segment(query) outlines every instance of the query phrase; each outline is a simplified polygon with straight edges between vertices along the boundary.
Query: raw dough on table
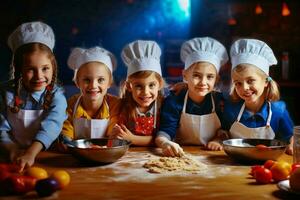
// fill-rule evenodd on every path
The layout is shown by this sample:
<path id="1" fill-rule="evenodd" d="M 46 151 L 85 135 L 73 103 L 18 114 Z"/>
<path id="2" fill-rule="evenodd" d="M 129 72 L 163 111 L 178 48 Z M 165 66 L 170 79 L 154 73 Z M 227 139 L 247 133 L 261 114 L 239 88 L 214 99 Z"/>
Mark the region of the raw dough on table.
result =
<path id="1" fill-rule="evenodd" d="M 185 155 L 181 157 L 162 157 L 151 159 L 144 164 L 143 167 L 148 168 L 148 172 L 152 173 L 156 173 L 177 172 L 185 172 L 196 173 L 207 169 L 207 165 L 196 160 L 190 155 Z"/>

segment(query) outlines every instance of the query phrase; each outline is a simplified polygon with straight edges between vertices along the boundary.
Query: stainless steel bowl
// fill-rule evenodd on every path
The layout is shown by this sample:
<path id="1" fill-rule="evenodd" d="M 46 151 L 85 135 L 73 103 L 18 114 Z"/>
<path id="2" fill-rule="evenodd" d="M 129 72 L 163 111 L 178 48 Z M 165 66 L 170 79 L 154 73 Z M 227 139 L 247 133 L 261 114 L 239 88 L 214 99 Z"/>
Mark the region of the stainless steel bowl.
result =
<path id="1" fill-rule="evenodd" d="M 112 163 L 116 161 L 124 155 L 127 151 L 129 147 L 130 143 L 129 141 L 118 139 L 113 139 L 102 138 L 98 139 L 82 139 L 70 141 L 67 144 L 68 147 L 72 154 L 76 157 L 81 160 L 85 160 L 94 162 L 103 163 Z"/>
<path id="2" fill-rule="evenodd" d="M 231 139 L 223 141 L 224 152 L 225 150 L 226 154 L 235 160 L 242 162 L 250 163 L 257 162 L 262 162 L 268 160 L 277 160 L 285 151 L 288 144 L 288 143 L 279 140 L 259 139 Z M 260 145 L 264 145 L 267 147 L 260 147 L 262 146 Z"/>

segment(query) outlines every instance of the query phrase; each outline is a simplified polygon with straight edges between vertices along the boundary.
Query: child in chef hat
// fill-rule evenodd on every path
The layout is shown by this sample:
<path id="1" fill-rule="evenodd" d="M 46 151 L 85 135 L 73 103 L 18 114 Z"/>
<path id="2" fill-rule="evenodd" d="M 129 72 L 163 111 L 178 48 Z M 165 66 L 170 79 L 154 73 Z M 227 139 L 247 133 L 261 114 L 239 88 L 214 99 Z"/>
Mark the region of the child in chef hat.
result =
<path id="1" fill-rule="evenodd" d="M 179 144 L 186 145 L 203 145 L 212 150 L 221 150 L 222 146 L 215 138 L 216 132 L 221 126 L 220 120 L 221 116 L 221 110 L 223 103 L 223 98 L 221 93 L 214 91 L 215 84 L 218 79 L 218 72 L 221 66 L 225 64 L 228 60 L 227 52 L 225 48 L 221 43 L 214 39 L 209 37 L 203 37 L 201 38 L 194 38 L 183 43 L 181 50 L 181 60 L 185 63 L 185 68 L 183 72 L 183 79 L 187 82 L 188 88 L 183 90 L 177 95 L 172 93 L 165 99 L 161 112 L 160 128 L 156 138 L 156 145 L 162 148 L 164 154 L 168 156 L 181 156 L 183 151 Z"/>
<path id="2" fill-rule="evenodd" d="M 9 152 L 10 159 L 20 165 L 20 172 L 26 167 L 33 165 L 36 156 L 42 149 L 47 149 L 58 136 L 61 130 L 64 121 L 67 117 L 65 111 L 67 105 L 62 88 L 57 85 L 57 65 L 53 51 L 55 40 L 52 28 L 46 24 L 41 22 L 29 22 L 21 25 L 8 37 L 8 44 L 13 53 L 12 65 L 12 75 L 11 80 L 1 85 L 1 96 L 0 100 L 1 110 L 0 119 L 1 143 L 5 149 Z"/>
<path id="3" fill-rule="evenodd" d="M 224 124 L 227 130 L 229 130 L 231 138 L 247 138 L 276 139 L 288 141 L 292 141 L 293 127 L 293 123 L 287 110 L 286 105 L 283 101 L 279 101 L 280 96 L 276 82 L 269 76 L 269 67 L 278 63 L 272 50 L 267 44 L 262 41 L 254 39 L 239 39 L 232 44 L 230 53 L 232 64 L 232 73 L 231 71 L 232 82 L 231 95 L 233 102 L 225 106 L 224 117 Z M 287 153 L 292 154 L 292 146 L 290 145 L 287 149 Z"/>
<path id="4" fill-rule="evenodd" d="M 113 54 L 105 49 L 100 47 L 88 48 L 90 49 L 78 48 L 74 48 L 69 56 L 68 63 L 69 67 L 74 70 L 74 75 L 73 80 L 78 88 L 80 89 L 80 93 L 73 96 L 68 99 L 68 109 L 67 107 L 68 118 L 64 123 L 62 133 L 65 139 L 99 138 L 104 137 L 109 124 L 111 106 L 116 105 L 117 97 L 107 94 L 107 92 L 113 81 L 112 73 L 116 65 L 116 60 Z"/>
<path id="5" fill-rule="evenodd" d="M 127 72 L 127 79 L 123 87 L 122 99 L 119 101 L 119 105 L 114 113 L 115 117 L 111 125 L 111 131 L 108 132 L 108 136 L 120 138 L 130 141 L 135 145 L 144 146 L 150 145 L 153 141 L 153 136 L 158 127 L 159 109 L 163 98 L 162 91 L 164 84 L 164 79 L 163 81 L 160 62 L 161 50 L 157 43 L 153 41 L 149 41 L 137 40 L 127 45 L 123 48 L 121 56 L 126 66 L 128 67 Z"/>

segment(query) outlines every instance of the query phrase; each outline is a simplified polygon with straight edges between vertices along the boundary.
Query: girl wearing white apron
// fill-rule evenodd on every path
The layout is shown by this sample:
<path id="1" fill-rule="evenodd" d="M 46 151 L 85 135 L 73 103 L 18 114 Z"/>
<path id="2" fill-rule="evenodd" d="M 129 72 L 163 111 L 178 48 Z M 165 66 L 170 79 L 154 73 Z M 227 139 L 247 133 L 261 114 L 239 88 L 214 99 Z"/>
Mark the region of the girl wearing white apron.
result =
<path id="1" fill-rule="evenodd" d="M 236 120 L 232 125 L 230 129 L 230 134 L 231 138 L 249 138 L 268 139 L 273 139 L 275 138 L 275 134 L 271 126 L 270 127 L 270 123 L 272 116 L 271 105 L 269 101 L 268 103 L 268 116 L 266 126 L 253 128 L 250 128 L 240 123 L 240 120 L 245 108 L 245 102 L 242 106 Z"/>
<path id="2" fill-rule="evenodd" d="M 184 99 L 184 103 L 182 112 L 180 117 L 180 121 L 179 128 L 176 134 L 176 138 L 175 141 L 180 144 L 185 145 L 207 145 L 210 140 L 215 136 L 217 130 L 221 127 L 221 123 L 215 111 L 215 105 L 213 97 L 212 93 L 211 95 L 210 93 L 212 105 L 212 109 L 211 113 L 203 115 L 198 115 L 186 113 L 186 107 L 188 96 L 188 92 L 187 92 Z"/>
<path id="3" fill-rule="evenodd" d="M 105 137 L 105 133 L 109 123 L 109 118 L 101 119 L 95 119 L 77 118 L 76 115 L 76 111 L 81 101 L 82 96 L 79 96 L 74 106 L 73 115 L 74 135 L 74 139 L 96 138 L 100 138 Z M 106 107 L 109 111 L 109 107 L 106 101 L 107 100 L 104 100 L 102 106 L 106 106 Z"/>

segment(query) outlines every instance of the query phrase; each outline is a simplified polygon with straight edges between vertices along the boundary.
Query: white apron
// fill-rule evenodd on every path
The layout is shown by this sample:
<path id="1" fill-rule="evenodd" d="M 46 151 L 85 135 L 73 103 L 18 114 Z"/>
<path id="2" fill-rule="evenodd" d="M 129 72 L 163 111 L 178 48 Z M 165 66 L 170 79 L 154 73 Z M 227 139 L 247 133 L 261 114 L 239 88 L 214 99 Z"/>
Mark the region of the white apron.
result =
<path id="1" fill-rule="evenodd" d="M 74 106 L 73 113 L 74 136 L 74 139 L 99 138 L 105 137 L 105 133 L 107 128 L 109 124 L 109 119 L 92 119 L 80 118 L 76 118 L 76 111 L 80 102 L 81 98 L 81 96 L 79 96 Z M 104 100 L 105 105 L 109 110 L 109 108 L 108 104 Z"/>
<path id="2" fill-rule="evenodd" d="M 221 126 L 220 120 L 215 112 L 215 106 L 213 97 L 211 94 L 212 108 L 212 112 L 209 114 L 202 115 L 198 115 L 190 114 L 186 113 L 186 107 L 188 96 L 188 91 L 185 96 L 183 108 L 179 123 L 179 128 L 176 134 L 176 139 L 174 140 L 180 144 L 191 145 L 205 145 L 215 136 L 216 132 Z"/>
<path id="3" fill-rule="evenodd" d="M 275 134 L 271 126 L 270 127 L 270 123 L 272 115 L 271 106 L 270 102 L 268 102 L 269 110 L 266 126 L 261 127 L 253 128 L 246 127 L 246 126 L 239 122 L 245 108 L 245 102 L 242 106 L 236 121 L 233 124 L 230 129 L 230 134 L 231 138 L 248 138 L 267 139 L 273 139 L 275 138 Z"/>
<path id="4" fill-rule="evenodd" d="M 32 144 L 32 140 L 33 140 L 40 127 L 40 124 L 42 120 L 42 116 L 43 110 L 26 110 L 20 109 L 19 112 L 15 113 L 11 112 L 9 108 L 8 110 L 8 120 L 10 124 L 12 127 L 12 134 L 15 141 L 22 147 L 26 147 Z"/>

